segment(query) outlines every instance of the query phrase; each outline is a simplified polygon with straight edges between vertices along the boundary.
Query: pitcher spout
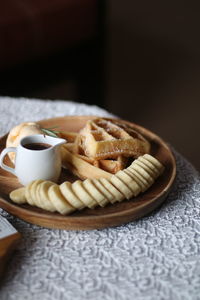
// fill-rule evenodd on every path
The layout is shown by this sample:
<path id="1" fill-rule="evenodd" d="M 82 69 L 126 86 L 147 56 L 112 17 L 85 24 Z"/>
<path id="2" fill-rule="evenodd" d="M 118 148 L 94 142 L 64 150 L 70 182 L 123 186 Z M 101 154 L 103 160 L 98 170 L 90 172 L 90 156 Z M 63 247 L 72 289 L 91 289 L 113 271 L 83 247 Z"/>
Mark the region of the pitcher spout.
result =
<path id="1" fill-rule="evenodd" d="M 67 141 L 65 139 L 59 138 L 55 138 L 56 140 L 55 146 L 60 146 L 58 145 L 65 144 Z"/>

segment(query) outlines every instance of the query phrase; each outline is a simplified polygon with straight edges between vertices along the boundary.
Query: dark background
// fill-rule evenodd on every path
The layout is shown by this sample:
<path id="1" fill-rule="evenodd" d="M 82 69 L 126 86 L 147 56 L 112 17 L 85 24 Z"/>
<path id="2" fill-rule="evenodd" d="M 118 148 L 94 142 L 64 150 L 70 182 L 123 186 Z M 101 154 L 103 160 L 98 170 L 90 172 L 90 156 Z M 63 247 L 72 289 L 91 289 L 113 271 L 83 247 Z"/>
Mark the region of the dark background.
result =
<path id="1" fill-rule="evenodd" d="M 2 0 L 0 6 L 0 95 L 5 95 L 17 97 L 70 100 L 98 105 L 123 118 L 135 122 L 148 128 L 161 136 L 187 158 L 200 170 L 199 150 L 200 124 L 200 20 L 199 16 L 200 6 L 199 1 L 146 1 L 122 1 L 118 0 L 100 1 L 57 0 L 52 1 L 26 0 Z"/>

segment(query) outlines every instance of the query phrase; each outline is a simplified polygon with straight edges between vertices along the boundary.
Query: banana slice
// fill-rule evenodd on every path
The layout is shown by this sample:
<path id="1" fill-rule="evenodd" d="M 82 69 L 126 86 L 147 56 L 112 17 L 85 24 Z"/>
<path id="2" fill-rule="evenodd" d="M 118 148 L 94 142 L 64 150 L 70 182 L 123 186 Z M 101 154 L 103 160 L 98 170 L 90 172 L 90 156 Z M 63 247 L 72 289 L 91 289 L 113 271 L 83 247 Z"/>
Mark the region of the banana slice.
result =
<path id="1" fill-rule="evenodd" d="M 34 181 L 30 182 L 25 188 L 25 197 L 27 201 L 28 204 L 33 205 L 34 205 L 34 203 L 31 197 L 31 192 L 30 194 L 31 187 L 34 182 Z"/>
<path id="2" fill-rule="evenodd" d="M 104 186 L 100 180 L 96 179 L 92 179 L 92 181 L 98 190 L 105 196 L 108 201 L 108 203 L 114 203 L 113 200 L 113 196 Z"/>
<path id="3" fill-rule="evenodd" d="M 40 208 L 44 209 L 43 206 L 42 202 L 41 204 L 40 202 L 40 198 L 38 194 L 38 191 L 40 187 L 40 182 L 35 188 L 35 193 L 34 191 L 35 196 L 33 200 L 32 198 L 33 202 L 32 206 L 33 205 L 34 205 Z M 32 195 L 31 193 L 29 194 Z M 29 190 L 31 191 L 31 189 Z"/>
<path id="4" fill-rule="evenodd" d="M 72 185 L 71 183 L 66 181 L 67 182 L 64 182 L 59 186 L 62 194 L 67 200 L 70 204 L 70 205 L 79 210 L 83 209 L 85 206 L 85 205 L 75 194 L 72 189 L 71 185 Z"/>
<path id="5" fill-rule="evenodd" d="M 99 180 L 103 185 L 113 196 L 113 197 L 112 201 L 109 202 L 114 203 L 117 201 L 121 202 L 125 198 L 123 194 L 108 180 L 105 178 L 99 178 Z"/>
<path id="6" fill-rule="evenodd" d="M 87 192 L 83 185 L 83 182 L 80 180 L 76 180 L 72 185 L 72 189 L 74 192 L 78 197 L 87 207 L 92 208 L 96 207 L 98 204 L 94 198 Z"/>
<path id="7" fill-rule="evenodd" d="M 50 181 L 44 181 L 37 185 L 35 193 L 36 195 L 35 201 L 35 205 L 43 209 L 51 212 L 55 212 L 56 210 L 55 206 L 52 203 L 49 198 L 48 191 L 48 190 L 51 186 L 56 184 Z"/>
<path id="8" fill-rule="evenodd" d="M 70 205 L 67 201 L 66 199 L 62 194 L 60 190 L 58 185 L 56 184 L 54 184 L 50 186 L 48 190 L 48 194 L 49 198 L 52 203 L 52 204 L 56 209 L 58 212 L 64 215 L 72 213 L 75 209 L 75 208 Z"/>
<path id="9" fill-rule="evenodd" d="M 107 204 L 109 203 L 109 202 L 106 197 L 105 197 L 103 193 L 102 193 L 97 189 L 95 185 L 91 179 L 85 179 L 87 180 L 83 181 L 83 185 L 84 187 L 87 191 L 97 202 L 101 207 L 103 207 Z"/>
<path id="10" fill-rule="evenodd" d="M 140 156 L 137 160 L 141 162 L 147 166 L 158 176 L 159 176 L 160 172 L 160 168 L 159 168 L 154 165 L 148 160 L 146 159 L 142 156 Z"/>
<path id="11" fill-rule="evenodd" d="M 136 164 L 145 170 L 151 177 L 155 179 L 157 177 L 157 173 L 156 173 L 150 168 L 142 162 L 137 159 L 136 161 L 135 159 L 135 164 Z"/>
<path id="12" fill-rule="evenodd" d="M 145 190 L 148 189 L 149 185 L 148 181 L 142 176 L 137 171 L 130 167 L 129 166 L 126 170 L 130 172 L 138 178 L 139 181 L 140 179 L 140 182 L 144 184 L 146 188 L 145 189 Z"/>
<path id="13" fill-rule="evenodd" d="M 37 188 L 40 183 L 44 182 L 44 180 L 35 180 L 35 182 L 34 180 L 30 186 L 29 190 L 30 194 L 30 198 L 32 202 L 31 206 L 32 205 L 38 206 L 37 205 L 37 201 L 38 201 L 37 197 L 37 193 L 36 192 Z M 28 203 L 30 204 L 29 201 Z"/>
<path id="14" fill-rule="evenodd" d="M 28 201 L 26 201 L 25 192 L 25 187 L 20 187 L 22 188 L 19 188 L 15 190 L 14 190 L 10 193 L 10 197 L 12 201 L 18 204 L 24 204 Z"/>
<path id="15" fill-rule="evenodd" d="M 133 193 L 131 189 L 119 178 L 117 176 L 113 175 L 110 180 L 113 185 L 119 190 L 120 190 L 125 197 L 126 199 L 130 199 L 133 195 Z"/>
<path id="16" fill-rule="evenodd" d="M 132 180 L 135 180 L 140 187 L 142 193 L 143 192 L 146 190 L 146 186 L 134 173 L 127 169 L 122 170 L 131 177 L 134 179 Z"/>
<path id="17" fill-rule="evenodd" d="M 146 155 L 143 155 L 144 158 L 150 162 L 162 172 L 164 170 L 164 166 L 154 157 L 148 154 L 144 154 Z"/>
<path id="18" fill-rule="evenodd" d="M 123 171 L 121 170 L 116 173 L 116 176 L 120 179 L 126 184 L 128 188 L 130 188 L 133 193 L 133 196 L 137 196 L 141 191 L 141 188 L 140 187 L 134 179 L 126 173 Z"/>
<path id="19" fill-rule="evenodd" d="M 135 170 L 144 178 L 145 178 L 150 185 L 154 182 L 154 180 L 143 168 L 139 166 L 134 162 L 133 162 L 129 168 L 131 168 Z"/>

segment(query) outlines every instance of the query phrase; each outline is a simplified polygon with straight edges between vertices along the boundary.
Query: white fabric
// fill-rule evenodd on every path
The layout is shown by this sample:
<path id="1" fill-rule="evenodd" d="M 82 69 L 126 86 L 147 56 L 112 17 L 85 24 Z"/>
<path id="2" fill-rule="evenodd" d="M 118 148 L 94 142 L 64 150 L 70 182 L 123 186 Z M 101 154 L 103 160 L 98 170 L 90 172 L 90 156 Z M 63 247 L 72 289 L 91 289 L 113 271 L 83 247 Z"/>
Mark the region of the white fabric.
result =
<path id="1" fill-rule="evenodd" d="M 23 235 L 23 240 L 20 244 L 11 261 L 0 290 L 0 300 L 26 300 L 59 300 L 72 299 L 81 300 L 85 299 L 92 300 L 96 299 L 113 300 L 155 300 L 160 299 L 179 300 L 200 300 L 200 178 L 198 173 L 188 161 L 175 152 L 177 163 L 177 178 L 174 186 L 163 206 L 155 211 L 149 216 L 122 226 L 102 230 L 80 231 L 53 230 L 31 225 L 12 216 L 1 209 L 0 214 L 6 217 Z M 0 116 L 1 124 L 0 135 L 4 134 L 13 126 L 23 121 L 37 120 L 54 116 L 92 114 L 105 116 L 110 114 L 95 106 L 89 106 L 72 102 L 56 101 L 46 101 L 19 99 L 0 98 Z"/>

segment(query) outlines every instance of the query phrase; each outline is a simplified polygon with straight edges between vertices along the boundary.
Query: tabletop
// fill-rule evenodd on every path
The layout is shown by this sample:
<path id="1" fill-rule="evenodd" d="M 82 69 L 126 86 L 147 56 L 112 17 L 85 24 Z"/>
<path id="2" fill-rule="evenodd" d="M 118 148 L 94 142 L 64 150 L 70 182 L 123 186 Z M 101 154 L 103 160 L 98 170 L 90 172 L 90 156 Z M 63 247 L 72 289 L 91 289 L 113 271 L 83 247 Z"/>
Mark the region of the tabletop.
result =
<path id="1" fill-rule="evenodd" d="M 0 295 L 0 300 L 34 300 L 42 298 L 44 300 L 86 299 L 125 300 L 133 299 L 140 300 L 172 299 L 179 300 L 200 300 L 200 175 L 191 164 L 176 151 L 172 149 L 176 159 L 177 167 L 177 174 L 174 186 L 163 205 L 148 216 L 136 221 L 118 227 L 87 231 L 73 231 L 48 229 L 27 223 L 14 217 L 0 209 L 0 215 L 5 216 L 13 226 L 22 234 L 23 238 L 10 261 L 1 286 Z M 0 134 L 2 135 L 9 131 L 13 126 L 25 121 L 35 121 L 46 118 L 68 115 L 88 115 L 111 116 L 113 115 L 98 106 L 91 106 L 70 101 L 56 101 L 19 98 L 0 97 Z"/>

